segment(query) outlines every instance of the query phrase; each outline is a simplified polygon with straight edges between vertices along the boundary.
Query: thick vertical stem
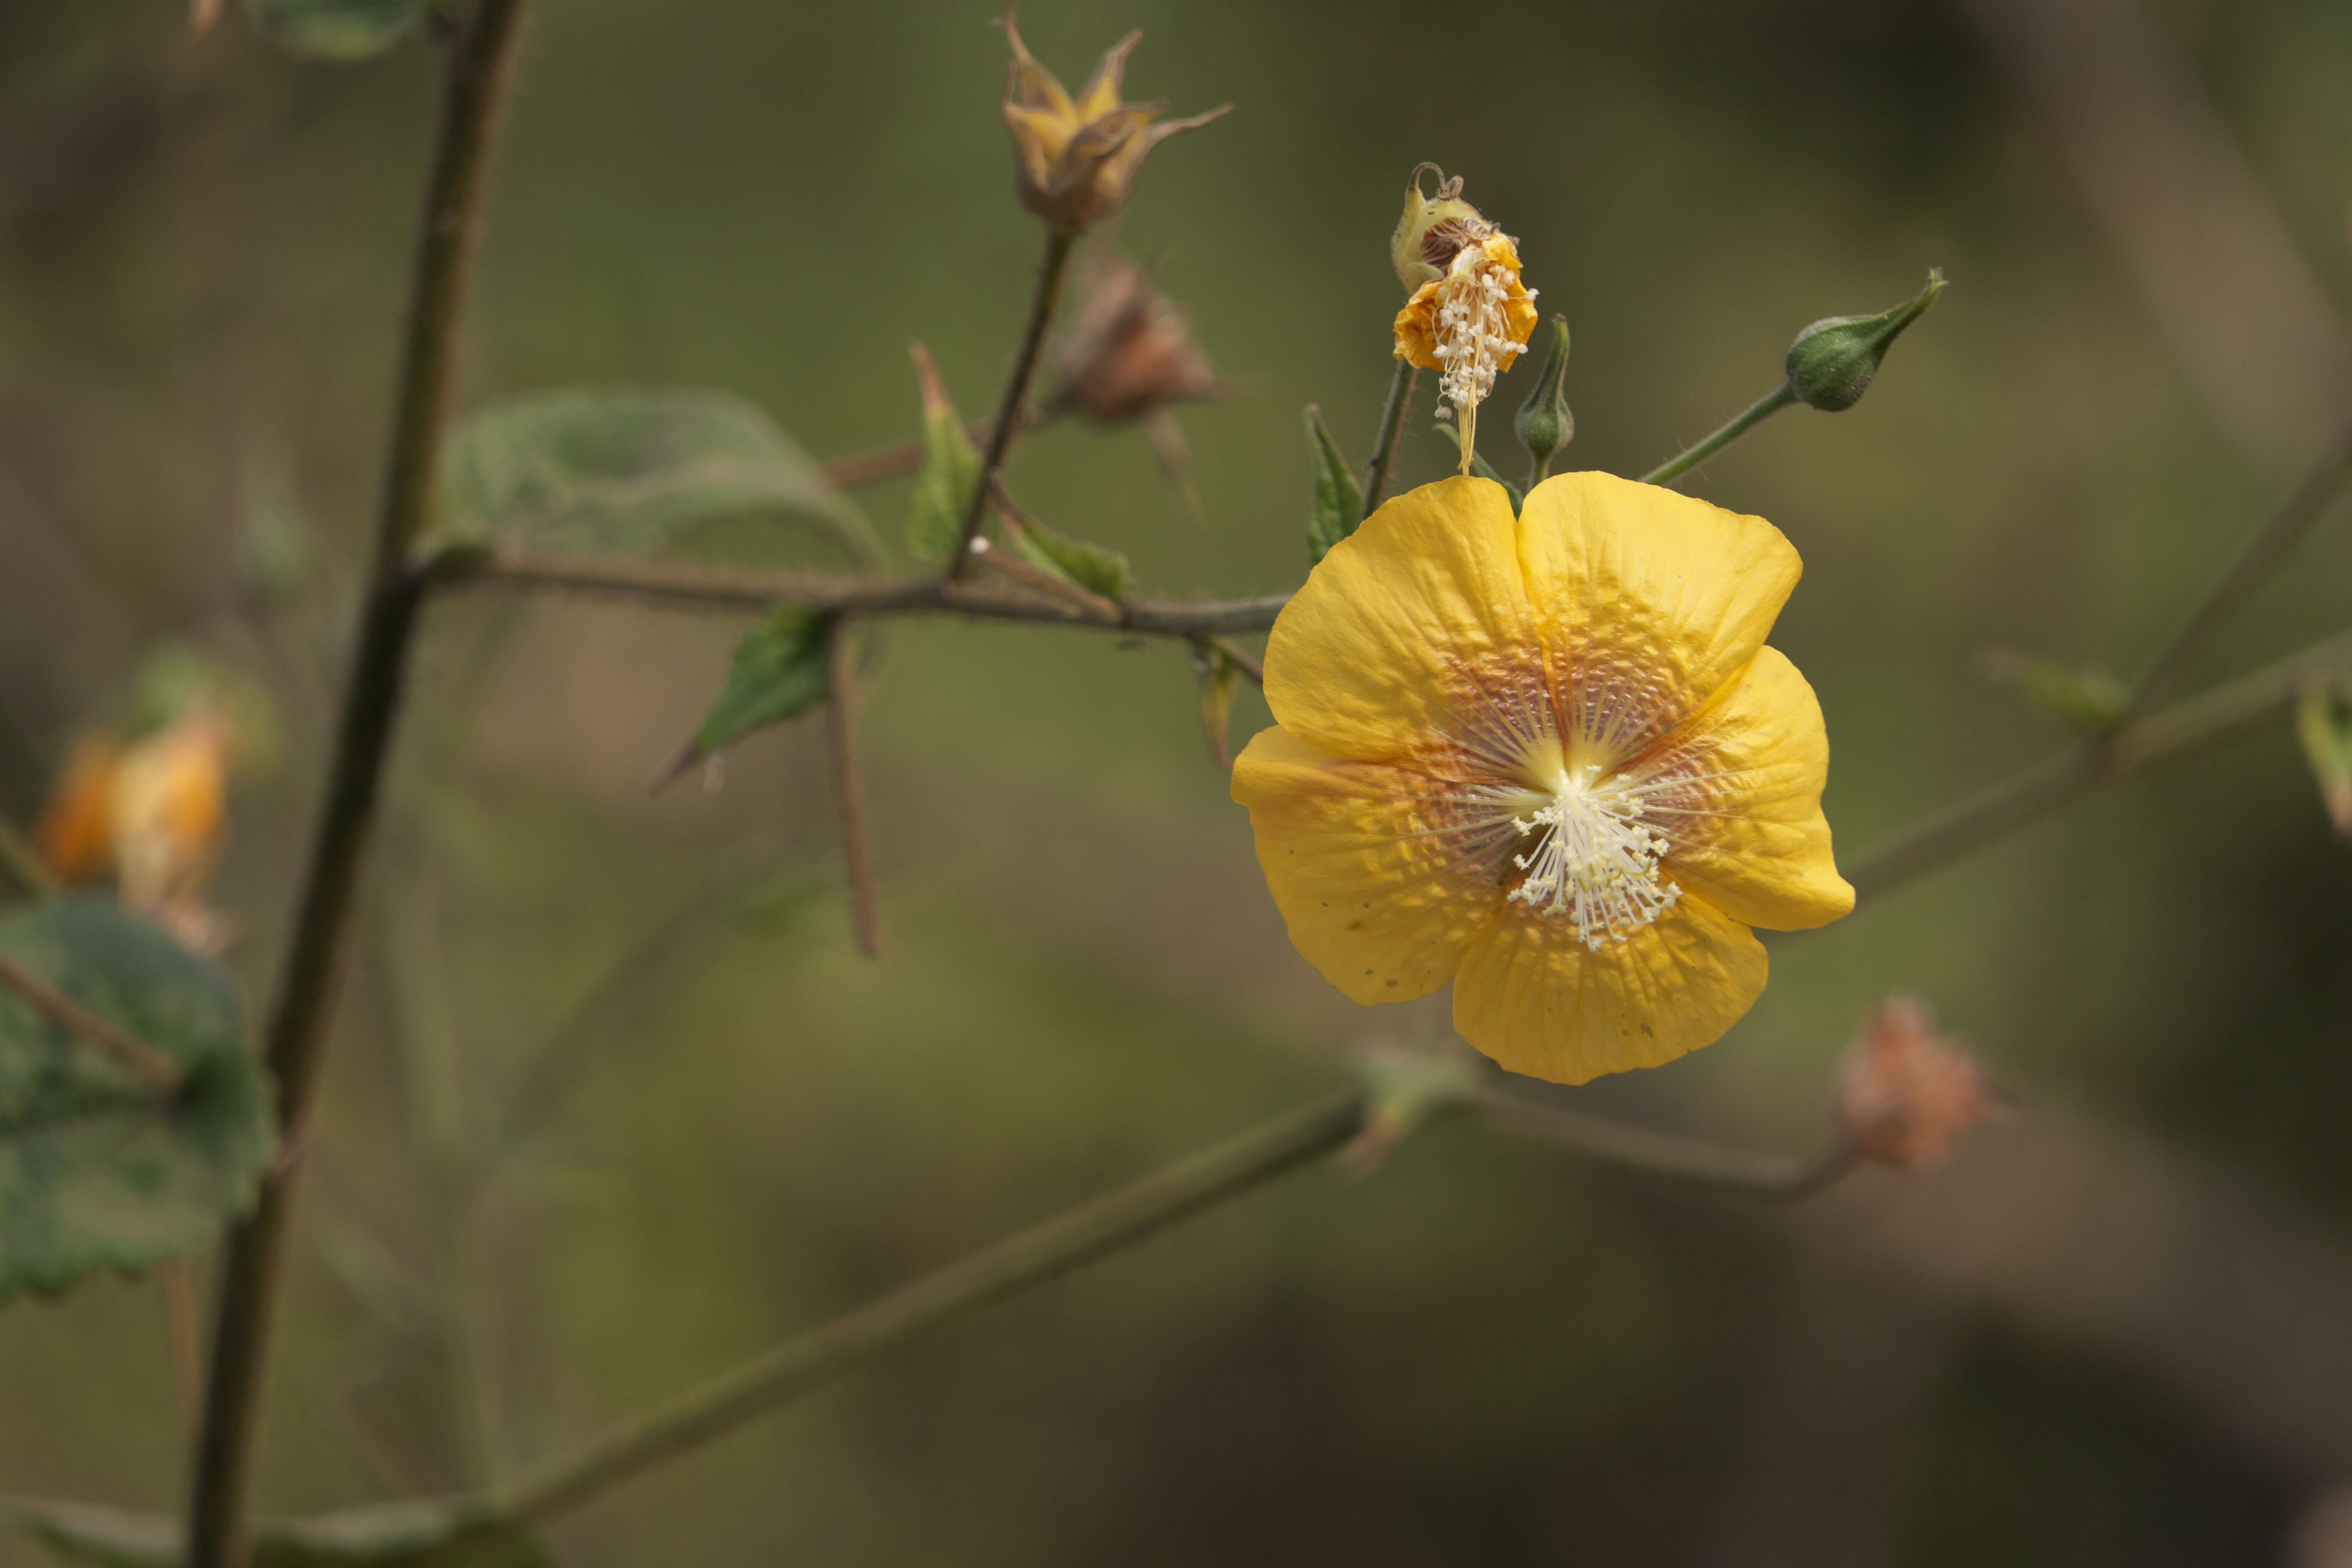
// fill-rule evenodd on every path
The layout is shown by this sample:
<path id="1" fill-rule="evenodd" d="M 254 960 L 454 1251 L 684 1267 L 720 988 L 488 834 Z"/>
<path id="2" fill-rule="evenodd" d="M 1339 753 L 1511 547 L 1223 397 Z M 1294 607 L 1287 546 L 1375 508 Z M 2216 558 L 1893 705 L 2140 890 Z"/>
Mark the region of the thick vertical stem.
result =
<path id="1" fill-rule="evenodd" d="M 243 1568 L 248 1551 L 248 1521 L 262 1385 L 280 1287 L 296 1171 L 323 1058 L 362 859 L 367 847 L 422 590 L 407 570 L 407 556 L 425 525 L 452 391 L 458 338 L 499 102 L 510 71 L 523 0 L 482 0 L 451 51 L 437 153 L 424 212 L 387 471 L 362 627 L 345 689 L 324 806 L 310 850 L 289 953 L 264 1048 L 277 1087 L 283 1153 L 250 1215 L 230 1231 L 225 1249 L 205 1402 L 193 1467 L 188 1561 L 192 1568 Z"/>
<path id="2" fill-rule="evenodd" d="M 1027 324 L 1016 361 L 1003 390 L 981 469 L 947 573 L 950 580 L 961 579 L 972 569 L 974 540 L 978 539 L 1009 448 L 1026 417 L 1026 404 L 1046 334 L 1058 303 L 1063 279 L 1075 246 L 1076 236 L 1050 232 Z"/>
<path id="3" fill-rule="evenodd" d="M 1417 384 L 1419 370 L 1401 358 L 1396 362 L 1363 488 L 1362 518 L 1369 518 L 1385 498 L 1403 427 Z"/>

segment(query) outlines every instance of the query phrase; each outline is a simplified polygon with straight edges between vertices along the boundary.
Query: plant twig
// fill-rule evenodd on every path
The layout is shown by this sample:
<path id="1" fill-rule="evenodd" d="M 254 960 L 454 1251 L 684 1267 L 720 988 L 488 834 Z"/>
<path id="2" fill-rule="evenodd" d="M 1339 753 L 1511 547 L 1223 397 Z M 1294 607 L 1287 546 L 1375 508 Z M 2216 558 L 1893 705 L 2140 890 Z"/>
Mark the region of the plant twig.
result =
<path id="1" fill-rule="evenodd" d="M 1225 637 L 1211 636 L 1201 639 L 1207 645 L 1214 648 L 1252 681 L 1262 689 L 1265 682 L 1265 672 L 1262 661 Z"/>
<path id="2" fill-rule="evenodd" d="M 1368 519 L 1384 499 L 1417 383 L 1419 368 L 1400 358 L 1395 363 L 1363 489 L 1362 519 Z"/>
<path id="3" fill-rule="evenodd" d="M 1791 1203 L 1808 1198 L 1851 1172 L 1859 1162 L 1859 1152 L 1850 1142 L 1837 1141 L 1811 1157 L 1799 1158 L 1732 1147 L 1632 1125 L 1560 1107 L 1547 1105 L 1502 1090 L 1487 1089 L 1473 1102 L 1483 1119 L 1498 1127 L 1544 1139 L 1612 1163 L 1755 1197 Z"/>
<path id="4" fill-rule="evenodd" d="M 856 942 L 860 952 L 869 960 L 880 957 L 881 944 L 878 906 L 866 812 L 860 759 L 856 745 L 854 705 L 856 700 L 853 616 L 836 616 L 827 631 L 828 683 L 827 722 L 835 796 Z"/>
<path id="5" fill-rule="evenodd" d="M 2240 555 L 2153 658 L 2132 690 L 2121 717 L 2134 718 L 2165 695 L 2208 645 L 2221 624 L 2308 533 L 2352 476 L 2352 427 L 2348 426 L 2245 546 Z"/>
<path id="6" fill-rule="evenodd" d="M 39 852 L 9 821 L 0 817 L 0 865 L 27 891 L 42 897 L 53 896 L 60 890 L 59 879 L 51 871 Z"/>
<path id="7" fill-rule="evenodd" d="M 1344 1146 L 1362 1124 L 1363 1096 L 1351 1089 L 1307 1105 L 1226 1142 L 989 1247 L 771 1351 L 646 1415 L 524 1474 L 480 1501 L 487 1515 L 530 1522 L 566 1512 L 591 1502 L 615 1486 L 679 1457 L 921 1333 L 1121 1250 L 1191 1215 L 1237 1196 Z"/>
<path id="8" fill-rule="evenodd" d="M 814 574 L 740 572 L 673 562 L 531 558 L 454 550 L 428 564 L 421 579 L 434 586 L 477 584 L 559 591 L 635 600 L 683 608 L 731 612 L 761 611 L 783 603 L 872 616 L 908 614 L 953 614 L 975 618 L 1100 628 L 1107 631 L 1192 639 L 1202 636 L 1266 631 L 1289 598 L 1287 593 L 1224 602 L 1129 601 L 1112 614 L 1041 599 L 982 582 L 846 577 Z"/>
<path id="9" fill-rule="evenodd" d="M 462 314 L 481 221 L 490 151 L 504 89 L 510 75 L 523 0 L 482 0 L 449 56 L 437 152 L 422 221 L 387 472 L 357 649 L 344 691 L 327 795 L 310 856 L 278 999 L 266 1037 L 266 1060 L 278 1089 L 280 1131 L 289 1149 L 299 1149 L 325 1052 L 350 921 L 422 594 L 404 563 L 426 524 L 453 387 Z M 285 1160 L 267 1176 L 253 1213 L 231 1230 L 225 1250 L 205 1405 L 194 1463 L 189 1522 L 189 1568 L 245 1568 L 262 1383 L 276 1311 L 297 1160 Z"/>
<path id="10" fill-rule="evenodd" d="M 910 441 L 827 460 L 822 466 L 826 479 L 836 487 L 845 489 L 912 474 L 919 470 L 925 452 L 920 441 Z"/>
<path id="11" fill-rule="evenodd" d="M 184 1076 L 178 1063 L 168 1054 L 94 1013 L 8 956 L 0 953 L 0 984 L 75 1036 L 94 1046 L 144 1085 L 165 1096 L 177 1092 Z"/>
<path id="12" fill-rule="evenodd" d="M 1782 409 L 1795 405 L 1799 401 L 1793 390 L 1786 382 L 1767 394 L 1707 437 L 1640 478 L 1643 483 L 1665 485 L 1739 438 L 1754 426 Z"/>
<path id="13" fill-rule="evenodd" d="M 2096 788 L 2229 739 L 2291 709 L 2310 684 L 2352 670 L 2352 631 L 2320 642 L 2261 669 L 2146 715 L 2086 746 L 2043 760 L 1876 847 L 1846 869 L 1859 900 L 1878 897 L 1989 840 Z"/>
<path id="14" fill-rule="evenodd" d="M 957 548 L 945 573 L 950 581 L 962 579 L 971 571 L 973 542 L 978 539 L 1011 443 L 1024 421 L 1026 401 L 1075 243 L 1075 237 L 1050 229 L 1023 342 L 990 432 L 982 465 L 960 531 Z"/>

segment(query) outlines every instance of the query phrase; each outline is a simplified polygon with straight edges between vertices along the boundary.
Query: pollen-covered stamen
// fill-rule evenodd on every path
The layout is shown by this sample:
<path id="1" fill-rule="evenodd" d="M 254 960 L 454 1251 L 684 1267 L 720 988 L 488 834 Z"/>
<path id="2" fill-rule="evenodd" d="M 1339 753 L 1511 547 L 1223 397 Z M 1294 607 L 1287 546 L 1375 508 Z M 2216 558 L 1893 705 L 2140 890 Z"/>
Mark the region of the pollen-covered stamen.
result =
<path id="1" fill-rule="evenodd" d="M 1463 472 L 1468 472 L 1474 449 L 1476 405 L 1490 394 L 1496 375 L 1527 350 L 1513 338 L 1507 308 L 1517 279 L 1515 253 L 1506 238 L 1494 242 L 1467 245 L 1454 256 L 1437 291 L 1433 352 L 1442 370 L 1442 395 L 1459 414 Z"/>
<path id="2" fill-rule="evenodd" d="M 1547 915 L 1573 920 L 1578 938 L 1595 951 L 1655 921 L 1679 899 L 1680 887 L 1662 879 L 1657 867 L 1670 847 L 1667 840 L 1641 823 L 1645 809 L 1638 791 L 1600 784 L 1598 764 L 1577 768 L 1565 778 L 1549 805 L 1512 824 L 1522 834 L 1543 834 L 1531 852 L 1512 858 L 1528 876 L 1507 897 Z"/>

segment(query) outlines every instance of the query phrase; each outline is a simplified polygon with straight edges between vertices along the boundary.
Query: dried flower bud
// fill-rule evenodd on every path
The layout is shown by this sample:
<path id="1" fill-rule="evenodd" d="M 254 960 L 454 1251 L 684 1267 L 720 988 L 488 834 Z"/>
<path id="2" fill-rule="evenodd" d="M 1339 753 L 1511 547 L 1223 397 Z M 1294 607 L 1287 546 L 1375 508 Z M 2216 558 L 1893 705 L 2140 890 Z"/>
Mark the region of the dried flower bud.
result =
<path id="1" fill-rule="evenodd" d="M 1820 410 L 1836 412 L 1852 407 L 1866 390 L 1895 339 L 1932 305 L 1947 285 L 1940 269 L 1931 269 L 1926 287 L 1909 300 L 1876 315 L 1828 318 L 1806 327 L 1793 342 L 1784 361 L 1788 387 L 1801 402 Z"/>
<path id="2" fill-rule="evenodd" d="M 1060 385 L 1045 406 L 1076 406 L 1099 424 L 1118 425 L 1141 421 L 1168 405 L 1219 395 L 1223 386 L 1196 342 L 1183 312 L 1154 288 L 1142 268 L 1116 254 L 1089 258 L 1080 279 L 1074 323 L 1055 353 Z"/>
<path id="3" fill-rule="evenodd" d="M 1866 1157 L 1894 1167 L 1909 1167 L 1940 1161 L 1960 1136 L 1987 1114 L 1995 1100 L 1974 1058 L 1952 1040 L 1937 1033 L 1931 1010 L 1918 998 L 1895 995 L 1868 1016 L 1840 1071 L 1837 1113 L 1845 1132 Z"/>
<path id="4" fill-rule="evenodd" d="M 1010 10 L 1003 20 L 1013 53 L 1002 112 L 1016 146 L 1016 185 L 1023 205 L 1061 235 L 1075 235 L 1123 207 L 1147 155 L 1160 141 L 1207 123 L 1231 110 L 1230 104 L 1185 120 L 1159 121 L 1165 104 L 1127 104 L 1119 101 L 1124 65 L 1141 35 L 1132 32 L 1108 50 L 1074 101 L 1055 76 L 1028 54 Z"/>

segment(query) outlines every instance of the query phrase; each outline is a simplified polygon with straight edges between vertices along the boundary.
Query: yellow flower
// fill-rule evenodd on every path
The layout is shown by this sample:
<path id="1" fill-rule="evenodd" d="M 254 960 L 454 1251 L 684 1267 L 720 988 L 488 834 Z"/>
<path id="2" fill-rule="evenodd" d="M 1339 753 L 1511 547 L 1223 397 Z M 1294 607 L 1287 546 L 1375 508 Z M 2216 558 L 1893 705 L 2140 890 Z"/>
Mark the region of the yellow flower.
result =
<path id="1" fill-rule="evenodd" d="M 1499 485 L 1454 478 L 1391 500 L 1328 555 L 1277 620 L 1266 652 L 1265 693 L 1278 724 L 1255 737 L 1234 768 L 1232 795 L 1251 812 L 1259 861 L 1297 948 L 1342 992 L 1363 1005 L 1413 1000 L 1454 981 L 1454 1026 L 1471 1044 L 1509 1069 L 1566 1083 L 1669 1060 L 1719 1038 L 1763 991 L 1767 954 L 1748 928 L 1812 928 L 1849 911 L 1853 892 L 1837 873 L 1820 803 L 1829 752 L 1812 689 L 1765 637 L 1801 571 L 1795 549 L 1766 521 L 1602 473 L 1552 478 L 1529 491 L 1517 519 Z"/>
<path id="2" fill-rule="evenodd" d="M 1491 391 L 1496 376 L 1521 354 L 1539 319 L 1533 291 L 1523 288 L 1514 239 L 1490 231 L 1469 239 L 1440 262 L 1444 276 L 1420 285 L 1394 320 L 1395 356 L 1423 369 L 1441 370 L 1443 395 L 1459 416 L 1462 473 L 1469 473 L 1474 451 L 1476 409 Z"/>
<path id="3" fill-rule="evenodd" d="M 228 718 L 215 703 L 201 699 L 165 726 L 126 746 L 105 735 L 89 735 L 78 743 L 54 790 L 37 829 L 41 850 L 58 878 L 69 885 L 98 881 L 113 873 L 125 906 L 153 918 L 194 949 L 214 951 L 226 931 L 224 921 L 204 904 L 204 889 L 218 853 L 226 824 L 226 784 L 234 740 Z"/>
<path id="4" fill-rule="evenodd" d="M 1058 233 L 1073 236 L 1123 207 L 1148 153 L 1161 141 L 1206 123 L 1229 111 L 1230 104 L 1188 119 L 1156 122 L 1166 104 L 1126 104 L 1119 101 L 1124 65 L 1141 35 L 1132 32 L 1108 51 L 1075 101 L 1053 74 L 1029 55 L 1010 11 L 1003 20 L 1013 52 L 1003 113 L 1016 147 L 1016 182 L 1021 202 Z"/>

